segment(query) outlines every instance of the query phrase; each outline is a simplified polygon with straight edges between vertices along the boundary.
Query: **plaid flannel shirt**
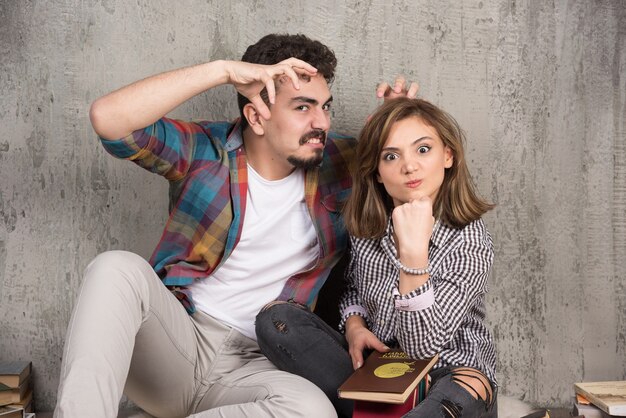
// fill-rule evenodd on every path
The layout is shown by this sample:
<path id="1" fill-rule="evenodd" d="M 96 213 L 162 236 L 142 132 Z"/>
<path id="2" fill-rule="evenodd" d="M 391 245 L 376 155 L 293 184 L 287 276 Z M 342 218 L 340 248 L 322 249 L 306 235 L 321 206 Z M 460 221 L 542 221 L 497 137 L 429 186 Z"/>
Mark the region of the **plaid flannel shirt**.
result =
<path id="1" fill-rule="evenodd" d="M 245 213 L 248 179 L 246 154 L 243 146 L 242 131 L 239 123 L 219 122 L 187 122 L 163 118 L 154 124 L 118 140 L 101 140 L 106 150 L 116 157 L 131 160 L 141 167 L 163 176 L 170 182 L 170 209 L 169 218 L 161 238 L 149 261 L 165 285 L 169 287 L 190 313 L 196 311 L 187 288 L 195 278 L 206 278 L 227 259 L 237 244 L 240 237 Z M 317 234 L 320 255 L 314 268 L 289 278 L 278 299 L 295 301 L 313 307 L 318 293 L 334 265 L 340 258 L 347 245 L 347 235 L 340 214 L 341 205 L 348 196 L 351 186 L 349 165 L 353 157 L 356 141 L 351 138 L 329 133 L 321 166 L 305 172 L 305 200 Z"/>

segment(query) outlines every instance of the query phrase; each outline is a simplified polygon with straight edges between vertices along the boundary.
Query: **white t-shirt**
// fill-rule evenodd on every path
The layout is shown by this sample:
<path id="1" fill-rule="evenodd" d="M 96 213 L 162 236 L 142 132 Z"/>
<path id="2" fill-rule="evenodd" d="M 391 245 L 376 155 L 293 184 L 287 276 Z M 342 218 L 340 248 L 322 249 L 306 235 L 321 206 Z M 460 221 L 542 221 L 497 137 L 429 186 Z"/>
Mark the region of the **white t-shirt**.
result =
<path id="1" fill-rule="evenodd" d="M 317 236 L 304 199 L 304 171 L 298 168 L 286 178 L 275 181 L 265 180 L 248 164 L 248 183 L 247 200 L 241 236 L 239 241 L 229 258 L 207 278 L 195 281 L 190 287 L 193 299 L 198 309 L 234 328 L 250 338 L 256 339 L 254 324 L 255 316 L 263 306 L 277 298 L 289 278 L 298 273 L 313 268 L 319 255 Z"/>

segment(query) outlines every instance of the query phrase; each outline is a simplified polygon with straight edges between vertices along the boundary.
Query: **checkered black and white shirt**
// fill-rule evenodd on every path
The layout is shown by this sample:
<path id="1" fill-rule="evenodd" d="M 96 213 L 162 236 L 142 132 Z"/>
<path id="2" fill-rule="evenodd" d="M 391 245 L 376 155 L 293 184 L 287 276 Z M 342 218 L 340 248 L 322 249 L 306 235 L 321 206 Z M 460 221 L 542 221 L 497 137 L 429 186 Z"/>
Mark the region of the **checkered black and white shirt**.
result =
<path id="1" fill-rule="evenodd" d="M 473 367 L 483 372 L 496 385 L 495 369 L 496 357 L 492 337 L 484 322 L 487 282 L 493 259 L 493 245 L 491 237 L 482 220 L 477 220 L 460 229 L 453 229 L 439 222 L 435 223 L 429 247 L 430 278 L 425 284 L 406 295 L 399 295 L 399 271 L 391 260 L 398 257 L 393 240 L 393 227 L 390 221 L 384 237 L 377 239 L 363 239 L 351 237 L 351 259 L 346 273 L 347 289 L 341 298 L 340 311 L 342 316 L 341 327 L 345 326 L 345 320 L 352 315 L 360 315 L 365 318 L 369 328 L 382 342 L 391 347 L 399 346 L 411 356 L 418 358 L 429 357 L 439 352 L 440 358 L 435 368 L 449 365 Z"/>

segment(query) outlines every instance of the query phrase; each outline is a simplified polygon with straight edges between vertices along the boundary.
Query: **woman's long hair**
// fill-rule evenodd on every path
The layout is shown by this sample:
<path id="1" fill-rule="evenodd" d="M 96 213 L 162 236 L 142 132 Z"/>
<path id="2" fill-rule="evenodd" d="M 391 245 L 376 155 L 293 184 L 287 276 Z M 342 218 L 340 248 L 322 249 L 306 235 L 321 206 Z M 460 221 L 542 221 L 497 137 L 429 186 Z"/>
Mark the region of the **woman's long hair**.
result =
<path id="1" fill-rule="evenodd" d="M 453 165 L 445 170 L 444 179 L 433 204 L 433 215 L 442 222 L 453 228 L 461 228 L 478 219 L 495 205 L 480 198 L 476 192 L 465 160 L 463 144 L 465 140 L 464 133 L 454 118 L 434 105 L 421 99 L 398 98 L 387 101 L 374 113 L 362 129 L 359 136 L 354 167 L 352 192 L 343 211 L 346 228 L 351 235 L 362 238 L 377 238 L 384 234 L 388 219 L 394 207 L 392 200 L 381 183 L 377 179 L 381 151 L 387 140 L 392 127 L 396 122 L 415 116 L 436 130 L 444 145 L 451 150 L 453 157 Z"/>

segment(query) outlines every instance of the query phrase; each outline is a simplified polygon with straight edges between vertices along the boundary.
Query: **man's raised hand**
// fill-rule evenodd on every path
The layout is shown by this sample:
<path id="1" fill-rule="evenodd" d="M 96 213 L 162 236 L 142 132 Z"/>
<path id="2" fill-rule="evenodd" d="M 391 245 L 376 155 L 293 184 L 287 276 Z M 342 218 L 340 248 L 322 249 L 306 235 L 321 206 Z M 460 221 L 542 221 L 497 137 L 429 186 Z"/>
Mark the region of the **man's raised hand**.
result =
<path id="1" fill-rule="evenodd" d="M 419 86 L 417 82 L 411 82 L 407 88 L 407 80 L 399 74 L 392 85 L 383 81 L 377 86 L 376 93 L 377 98 L 384 98 L 385 101 L 392 98 L 402 97 L 415 98 L 419 90 Z"/>
<path id="2" fill-rule="evenodd" d="M 270 110 L 261 95 L 262 91 L 266 88 L 268 100 L 272 105 L 275 101 L 276 91 L 275 80 L 284 77 L 288 77 L 291 81 L 295 89 L 299 89 L 300 85 L 300 76 L 314 77 L 317 73 L 317 69 L 304 61 L 294 58 L 290 58 L 273 65 L 254 64 L 240 61 L 230 61 L 226 62 L 226 69 L 228 76 L 228 82 L 234 86 L 238 92 L 250 100 L 262 117 L 267 120 L 271 117 Z"/>

